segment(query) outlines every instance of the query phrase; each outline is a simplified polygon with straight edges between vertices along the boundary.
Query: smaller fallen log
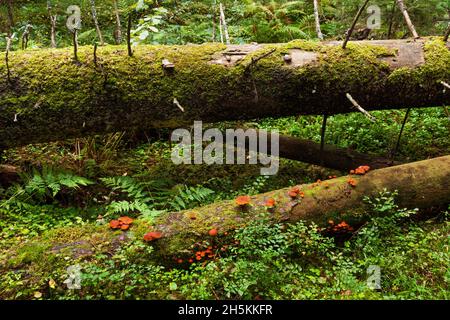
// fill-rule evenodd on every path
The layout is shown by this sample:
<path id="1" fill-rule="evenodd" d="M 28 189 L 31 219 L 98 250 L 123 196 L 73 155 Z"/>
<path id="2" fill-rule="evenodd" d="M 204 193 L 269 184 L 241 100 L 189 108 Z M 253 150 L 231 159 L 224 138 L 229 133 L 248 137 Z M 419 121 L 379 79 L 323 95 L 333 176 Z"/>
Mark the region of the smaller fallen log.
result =
<path id="1" fill-rule="evenodd" d="M 300 191 L 297 197 L 293 198 L 289 194 L 290 189 L 283 189 L 251 197 L 250 204 L 241 208 L 233 201 L 226 201 L 217 203 L 197 209 L 163 215 L 155 222 L 154 231 L 162 232 L 163 238 L 155 242 L 158 251 L 161 256 L 191 254 L 195 243 L 204 240 L 215 241 L 208 235 L 210 230 L 216 229 L 219 235 L 243 226 L 269 210 L 273 222 L 295 222 L 301 220 L 313 221 L 320 225 L 326 224 L 329 219 L 344 220 L 351 223 L 364 221 L 370 213 L 370 209 L 363 198 L 375 196 L 384 189 L 400 192 L 396 203 L 402 208 L 427 208 L 443 205 L 450 203 L 450 156 L 372 171 L 363 176 L 352 175 L 313 184 L 299 186 Z M 270 210 L 264 204 L 270 199 L 275 200 L 275 206 Z"/>
<path id="2" fill-rule="evenodd" d="M 321 145 L 310 140 L 300 139 L 284 135 L 279 135 L 279 152 L 280 158 L 282 158 L 304 162 L 342 171 L 349 171 L 363 165 L 369 166 L 373 169 L 379 169 L 389 167 L 395 165 L 399 165 L 400 163 L 386 158 L 360 153 L 348 148 L 341 148 L 331 145 L 325 145 L 323 151 L 321 151 Z M 268 154 L 271 154 L 271 135 L 268 135 Z"/>

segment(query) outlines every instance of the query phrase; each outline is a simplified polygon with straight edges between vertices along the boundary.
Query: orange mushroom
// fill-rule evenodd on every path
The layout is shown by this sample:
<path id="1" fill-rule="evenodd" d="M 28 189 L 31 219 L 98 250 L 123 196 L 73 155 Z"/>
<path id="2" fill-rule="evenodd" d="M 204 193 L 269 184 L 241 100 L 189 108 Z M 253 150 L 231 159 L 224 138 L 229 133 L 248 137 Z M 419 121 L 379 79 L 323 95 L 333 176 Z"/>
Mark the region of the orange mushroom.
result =
<path id="1" fill-rule="evenodd" d="M 213 237 L 218 235 L 218 230 L 214 228 L 215 229 L 212 229 L 208 232 L 210 236 L 211 236 Z"/>
<path id="2" fill-rule="evenodd" d="M 158 232 L 150 232 L 144 235 L 144 241 L 150 242 L 162 238 L 162 233 Z"/>
<path id="3" fill-rule="evenodd" d="M 348 180 L 348 184 L 352 186 L 352 187 L 356 187 L 358 183 L 357 182 L 357 181 L 351 178 Z"/>
<path id="4" fill-rule="evenodd" d="M 296 198 L 300 195 L 302 197 L 304 197 L 304 193 L 302 192 L 301 191 L 299 187 L 294 187 L 289 191 L 288 195 L 292 198 Z"/>
<path id="5" fill-rule="evenodd" d="M 130 225 L 126 224 L 122 224 L 120 227 L 120 229 L 124 231 L 129 229 Z"/>
<path id="6" fill-rule="evenodd" d="M 130 225 L 132 224 L 134 220 L 131 218 L 127 216 L 123 216 L 125 217 L 121 217 L 117 220 L 120 222 L 125 225 Z"/>
<path id="7" fill-rule="evenodd" d="M 111 220 L 109 224 L 110 228 L 115 229 L 120 229 L 121 225 L 120 221 L 116 220 Z"/>
<path id="8" fill-rule="evenodd" d="M 269 198 L 267 201 L 266 199 L 265 206 L 269 208 L 273 208 L 276 204 L 276 202 L 273 198 Z"/>
<path id="9" fill-rule="evenodd" d="M 247 205 L 250 204 L 251 199 L 250 196 L 240 196 L 235 200 L 237 205 L 242 207 Z"/>

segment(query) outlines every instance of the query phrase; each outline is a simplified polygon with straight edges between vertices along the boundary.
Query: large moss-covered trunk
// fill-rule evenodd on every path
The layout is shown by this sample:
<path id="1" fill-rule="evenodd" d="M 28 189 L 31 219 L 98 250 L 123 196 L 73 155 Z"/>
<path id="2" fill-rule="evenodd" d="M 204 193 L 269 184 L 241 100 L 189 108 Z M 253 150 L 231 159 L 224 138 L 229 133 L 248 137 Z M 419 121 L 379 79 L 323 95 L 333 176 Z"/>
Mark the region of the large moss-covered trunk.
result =
<path id="1" fill-rule="evenodd" d="M 351 223 L 364 221 L 370 211 L 369 205 L 364 201 L 364 197 L 373 197 L 385 189 L 392 192 L 399 191 L 397 202 L 401 208 L 428 208 L 436 206 L 450 204 L 450 156 L 433 159 L 389 168 L 372 171 L 363 176 L 353 175 L 307 185 L 298 186 L 301 191 L 295 199 L 288 194 L 292 189 L 279 190 L 251 197 L 250 204 L 244 207 L 240 207 L 233 201 L 225 201 L 189 211 L 168 214 L 160 218 L 154 227 L 156 231 L 162 232 L 164 236 L 157 244 L 162 255 L 168 255 L 192 252 L 192 247 L 196 242 L 210 238 L 207 233 L 213 229 L 217 229 L 219 234 L 223 234 L 238 227 L 242 226 L 255 219 L 261 214 L 269 211 L 274 222 L 283 221 L 294 222 L 300 220 L 312 221 L 320 225 L 325 225 L 330 218 L 337 221 L 346 220 Z M 270 199 L 275 199 L 275 206 L 270 211 L 265 203 Z"/>
<path id="2" fill-rule="evenodd" d="M 450 93 L 445 91 L 440 81 L 450 82 L 450 52 L 448 46 L 440 39 L 428 39 L 417 41 L 378 41 L 351 43 L 345 51 L 336 43 L 324 43 L 296 41 L 287 44 L 231 46 L 212 44 L 180 46 L 144 46 L 135 48 L 133 57 L 128 57 L 126 48 L 110 46 L 99 48 L 95 60 L 92 47 L 81 47 L 78 53 L 79 61 L 74 61 L 71 49 L 44 49 L 10 53 L 8 66 L 10 71 L 9 78 L 3 54 L 0 61 L 0 147 L 9 147 L 119 130 L 182 126 L 196 120 L 209 122 L 305 114 L 334 114 L 354 111 L 345 94 L 349 93 L 367 110 L 409 107 L 430 107 L 450 104 Z M 175 68 L 162 68 L 164 58 L 173 64 Z M 180 105 L 173 103 L 176 98 Z"/>

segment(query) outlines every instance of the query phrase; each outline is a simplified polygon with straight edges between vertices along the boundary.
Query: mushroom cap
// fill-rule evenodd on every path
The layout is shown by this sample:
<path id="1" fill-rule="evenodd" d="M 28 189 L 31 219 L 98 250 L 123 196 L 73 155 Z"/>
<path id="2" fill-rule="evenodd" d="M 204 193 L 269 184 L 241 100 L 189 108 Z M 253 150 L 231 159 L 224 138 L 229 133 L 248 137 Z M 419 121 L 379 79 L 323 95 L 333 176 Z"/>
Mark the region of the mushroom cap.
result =
<path id="1" fill-rule="evenodd" d="M 162 233 L 158 232 L 150 232 L 144 235 L 144 240 L 149 242 L 152 241 L 162 238 Z"/>
<path id="2" fill-rule="evenodd" d="M 131 218 L 127 216 L 123 216 L 125 217 L 121 217 L 117 220 L 123 224 L 128 225 L 132 224 L 134 220 Z"/>
<path id="3" fill-rule="evenodd" d="M 240 197 L 236 198 L 236 204 L 238 204 L 240 206 L 248 205 L 249 204 L 251 199 L 250 196 L 238 196 Z"/>
<path id="4" fill-rule="evenodd" d="M 130 225 L 126 224 L 122 224 L 120 227 L 121 230 L 125 230 L 124 231 L 129 229 Z"/>
<path id="5" fill-rule="evenodd" d="M 267 201 L 266 199 L 265 206 L 270 207 L 274 207 L 276 203 L 276 202 L 273 198 L 269 198 Z"/>
<path id="6" fill-rule="evenodd" d="M 109 224 L 110 228 L 115 229 L 120 229 L 121 224 L 120 221 L 116 220 L 111 220 Z"/>
<path id="7" fill-rule="evenodd" d="M 217 236 L 218 232 L 218 230 L 214 228 L 215 229 L 212 229 L 207 233 L 211 236 Z"/>

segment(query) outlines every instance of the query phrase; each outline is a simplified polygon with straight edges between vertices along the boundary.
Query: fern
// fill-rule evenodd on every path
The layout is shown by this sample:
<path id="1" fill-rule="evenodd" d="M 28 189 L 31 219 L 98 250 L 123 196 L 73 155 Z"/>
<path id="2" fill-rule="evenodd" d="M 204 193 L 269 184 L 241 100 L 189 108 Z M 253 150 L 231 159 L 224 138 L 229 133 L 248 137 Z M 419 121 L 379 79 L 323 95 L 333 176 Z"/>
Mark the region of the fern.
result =
<path id="1" fill-rule="evenodd" d="M 102 178 L 101 181 L 109 188 L 116 192 L 121 193 L 115 197 L 125 196 L 127 199 L 119 199 L 111 201 L 107 208 L 108 213 L 113 214 L 125 214 L 138 213 L 148 220 L 152 219 L 163 212 L 172 211 L 179 211 L 200 205 L 210 200 L 214 192 L 201 186 L 194 187 L 182 186 L 177 186 L 171 189 L 163 188 L 154 181 L 140 182 L 130 177 L 114 177 L 112 178 Z"/>
<path id="2" fill-rule="evenodd" d="M 8 200 L 3 202 L 0 206 L 7 207 L 13 203 L 26 208 L 28 202 L 35 200 L 42 202 L 49 199 L 53 199 L 65 188 L 71 190 L 73 190 L 93 184 L 93 182 L 83 177 L 77 176 L 70 172 L 58 171 L 51 168 L 46 168 L 44 167 L 41 172 L 35 169 L 31 175 L 21 173 L 22 185 L 16 184 L 9 189 L 8 192 L 11 196 Z"/>

